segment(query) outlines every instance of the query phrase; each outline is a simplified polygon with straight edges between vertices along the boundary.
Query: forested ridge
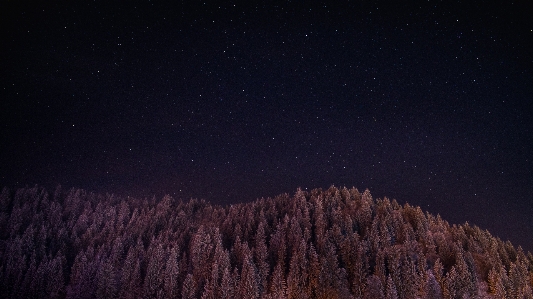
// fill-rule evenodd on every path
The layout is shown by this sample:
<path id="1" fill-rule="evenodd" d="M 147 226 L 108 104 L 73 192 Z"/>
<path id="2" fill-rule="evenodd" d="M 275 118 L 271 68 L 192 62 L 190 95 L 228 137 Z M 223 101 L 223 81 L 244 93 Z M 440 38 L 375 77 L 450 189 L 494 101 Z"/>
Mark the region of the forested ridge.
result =
<path id="1" fill-rule="evenodd" d="M 52 193 L 39 186 L 14 190 L 4 188 L 0 196 L 0 298 L 316 298 L 533 298 L 533 255 L 513 246 L 472 225 L 451 225 L 438 216 L 434 216 L 408 204 L 400 205 L 393 199 L 373 199 L 368 189 L 361 193 L 356 189 L 330 187 L 326 190 L 318 189 L 307 192 L 298 189 L 294 195 L 284 194 L 275 197 L 222 207 L 200 200 L 181 201 L 165 195 L 162 199 L 138 199 L 96 194 L 77 189 L 63 190 L 59 187 Z"/>

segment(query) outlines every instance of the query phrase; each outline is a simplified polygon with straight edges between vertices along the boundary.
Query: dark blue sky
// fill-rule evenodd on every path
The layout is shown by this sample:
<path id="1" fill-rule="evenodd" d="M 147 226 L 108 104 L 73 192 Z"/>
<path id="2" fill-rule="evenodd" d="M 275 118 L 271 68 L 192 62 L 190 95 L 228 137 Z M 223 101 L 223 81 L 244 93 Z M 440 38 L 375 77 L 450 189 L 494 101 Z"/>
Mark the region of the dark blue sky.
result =
<path id="1" fill-rule="evenodd" d="M 521 2 L 500 1 L 496 4 L 423 2 L 398 5 L 384 1 L 264 4 L 204 1 L 193 5 L 134 0 L 120 5 L 104 1 L 76 4 L 67 1 L 37 5 L 10 1 L 1 9 L 0 154 L 0 184 L 15 187 L 38 184 L 53 188 L 57 185 L 139 197 L 168 194 L 181 198 L 203 198 L 216 203 L 241 202 L 307 188 L 342 186 L 370 189 L 375 198 L 385 196 L 415 205 L 455 223 L 468 221 L 526 248 L 533 249 L 533 83 L 533 23 L 530 17 L 533 13 Z"/>

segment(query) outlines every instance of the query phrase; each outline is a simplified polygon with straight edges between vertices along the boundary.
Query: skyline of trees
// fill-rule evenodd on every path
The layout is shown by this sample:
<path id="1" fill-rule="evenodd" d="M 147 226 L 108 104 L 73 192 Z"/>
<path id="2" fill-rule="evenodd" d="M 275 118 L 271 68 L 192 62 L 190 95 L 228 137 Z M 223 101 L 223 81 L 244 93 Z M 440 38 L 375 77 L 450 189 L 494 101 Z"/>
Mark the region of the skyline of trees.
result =
<path id="1" fill-rule="evenodd" d="M 533 298 L 533 255 L 513 246 L 470 224 L 454 225 L 408 204 L 400 205 L 394 200 L 372 198 L 369 189 L 361 193 L 356 189 L 330 187 L 326 190 L 316 189 L 308 192 L 298 189 L 294 195 L 284 194 L 248 203 L 218 206 L 196 199 L 185 201 L 166 196 L 161 199 L 138 199 L 96 194 L 79 189 L 62 190 L 59 186 L 52 195 L 43 188 L 37 186 L 13 191 L 3 188 L 0 198 L 0 297 L 21 298 L 385 298 L 389 299 L 422 298 Z"/>

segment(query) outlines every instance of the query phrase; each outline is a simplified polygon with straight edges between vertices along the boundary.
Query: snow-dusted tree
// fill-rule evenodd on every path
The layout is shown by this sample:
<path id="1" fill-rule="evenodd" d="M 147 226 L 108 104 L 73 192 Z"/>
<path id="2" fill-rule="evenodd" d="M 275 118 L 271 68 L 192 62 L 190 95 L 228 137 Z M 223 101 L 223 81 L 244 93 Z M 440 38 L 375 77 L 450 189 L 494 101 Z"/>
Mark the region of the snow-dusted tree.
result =
<path id="1" fill-rule="evenodd" d="M 144 250 L 141 244 L 137 242 L 137 245 L 130 247 L 126 258 L 123 265 L 121 273 L 121 288 L 119 291 L 119 298 L 128 299 L 132 299 L 138 297 L 141 290 L 142 283 L 141 278 L 141 267 L 139 257 Z"/>
<path id="2" fill-rule="evenodd" d="M 398 294 L 396 286 L 391 276 L 388 276 L 387 279 L 385 297 L 387 299 L 399 299 Z"/>
<path id="3" fill-rule="evenodd" d="M 227 267 L 225 268 L 224 268 L 220 284 L 220 291 L 219 295 L 221 299 L 227 299 L 234 298 L 235 285 L 232 276 L 228 267 Z"/>
<path id="4" fill-rule="evenodd" d="M 309 247 L 309 254 L 308 252 L 309 260 L 309 272 L 308 276 L 309 282 L 309 291 L 308 291 L 311 296 L 312 297 L 316 297 L 319 289 L 320 264 L 319 257 L 312 243 Z"/>
<path id="5" fill-rule="evenodd" d="M 263 217 L 263 220 L 259 223 L 255 237 L 255 247 L 253 251 L 255 263 L 258 267 L 259 285 L 259 294 L 261 295 L 267 291 L 268 287 L 268 278 L 270 267 L 267 260 L 268 256 L 268 248 L 266 244 L 265 233 L 265 221 Z"/>
<path id="6" fill-rule="evenodd" d="M 236 298 L 249 299 L 247 298 L 254 299 L 259 297 L 259 278 L 257 272 L 256 267 L 250 255 L 247 254 L 244 258 L 243 266 L 240 277 L 240 283 L 238 289 Z"/>
<path id="7" fill-rule="evenodd" d="M 170 250 L 170 254 L 166 262 L 163 279 L 163 287 L 164 293 L 166 298 L 174 298 L 178 296 L 179 286 L 179 278 L 180 270 L 178 260 L 179 249 L 175 246 Z"/>
<path id="8" fill-rule="evenodd" d="M 366 278 L 366 283 L 365 294 L 364 298 L 371 299 L 380 299 L 385 298 L 384 292 L 384 288 L 381 282 L 381 279 L 376 275 L 371 275 Z"/>
<path id="9" fill-rule="evenodd" d="M 273 272 L 272 277 L 270 288 L 270 293 L 273 299 L 274 298 L 286 298 L 286 290 L 287 288 L 285 279 L 284 275 L 284 271 L 282 265 L 283 265 L 281 261 L 278 261 L 278 262 Z"/>
<path id="10" fill-rule="evenodd" d="M 197 298 L 197 286 L 192 274 L 188 273 L 183 283 L 182 290 L 182 298 L 185 299 L 192 299 Z"/>
<path id="11" fill-rule="evenodd" d="M 71 272 L 70 283 L 67 289 L 67 298 L 91 298 L 94 293 L 94 289 L 97 267 L 97 263 L 93 261 L 94 255 L 94 251 L 92 247 L 90 247 L 85 251 L 81 251 L 76 257 Z M 35 282 L 31 284 L 35 286 Z"/>
<path id="12" fill-rule="evenodd" d="M 428 271 L 427 280 L 427 298 L 437 299 L 441 299 L 443 298 L 442 291 L 441 287 L 434 275 L 432 270 Z"/>
<path id="13" fill-rule="evenodd" d="M 163 291 L 164 274 L 163 270 L 166 260 L 165 253 L 161 243 L 156 241 L 152 240 L 152 245 L 148 252 L 148 256 L 149 260 L 144 281 L 143 292 L 145 298 L 154 298 L 161 297 L 161 294 L 157 295 Z"/>
<path id="14" fill-rule="evenodd" d="M 114 298 L 117 296 L 119 288 L 118 279 L 118 274 L 113 264 L 110 260 L 101 260 L 97 273 L 96 282 L 96 294 L 97 298 L 101 298 L 105 299 Z"/>
<path id="15" fill-rule="evenodd" d="M 452 266 L 450 270 L 446 275 L 444 279 L 444 283 L 443 294 L 445 299 L 453 299 L 457 298 L 458 284 L 458 274 L 454 266 Z"/>
<path id="16" fill-rule="evenodd" d="M 506 299 L 506 293 L 505 288 L 502 281 L 501 275 L 501 271 L 497 270 L 493 268 L 489 272 L 488 278 L 489 288 L 490 293 L 494 295 L 496 299 Z"/>
<path id="17" fill-rule="evenodd" d="M 192 263 L 192 274 L 195 281 L 196 287 L 202 289 L 205 282 L 211 274 L 211 267 L 212 259 L 214 251 L 214 247 L 211 235 L 203 225 L 201 225 L 193 236 L 191 241 L 190 250 L 190 259 Z"/>
<path id="18" fill-rule="evenodd" d="M 203 292 L 201 296 L 201 299 L 213 299 L 217 298 L 215 293 L 216 291 L 214 286 L 210 279 L 207 279 L 206 283 L 205 283 Z"/>
<path id="19" fill-rule="evenodd" d="M 306 243 L 304 239 L 300 239 L 299 247 L 295 248 L 292 254 L 290 263 L 289 268 L 289 273 L 287 279 L 287 292 L 288 298 L 306 298 L 310 296 L 309 292 L 308 283 L 308 277 L 309 273 L 308 264 L 308 260 L 306 256 L 307 249 L 306 247 Z"/>

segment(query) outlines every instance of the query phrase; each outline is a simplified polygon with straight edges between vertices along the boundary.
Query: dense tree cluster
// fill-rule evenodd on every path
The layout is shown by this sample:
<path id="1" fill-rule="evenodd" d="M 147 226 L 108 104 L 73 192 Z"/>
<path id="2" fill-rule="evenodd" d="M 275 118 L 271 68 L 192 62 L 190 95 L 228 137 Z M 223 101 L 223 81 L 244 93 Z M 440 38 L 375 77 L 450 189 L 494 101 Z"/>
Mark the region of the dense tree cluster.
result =
<path id="1" fill-rule="evenodd" d="M 286 194 L 249 203 L 220 207 L 195 199 L 186 202 L 167 196 L 160 200 L 121 198 L 110 195 L 99 195 L 75 189 L 64 191 L 58 188 L 53 195 L 39 187 L 11 191 L 5 187 L 0 196 L 0 298 L 324 298 L 378 298 L 396 299 L 419 298 L 533 298 L 533 255 L 491 236 L 488 232 L 468 224 L 451 226 L 445 221 L 408 204 L 401 206 L 394 200 L 372 198 L 369 191 L 332 187 L 327 190 L 297 191 L 293 197 Z"/>

